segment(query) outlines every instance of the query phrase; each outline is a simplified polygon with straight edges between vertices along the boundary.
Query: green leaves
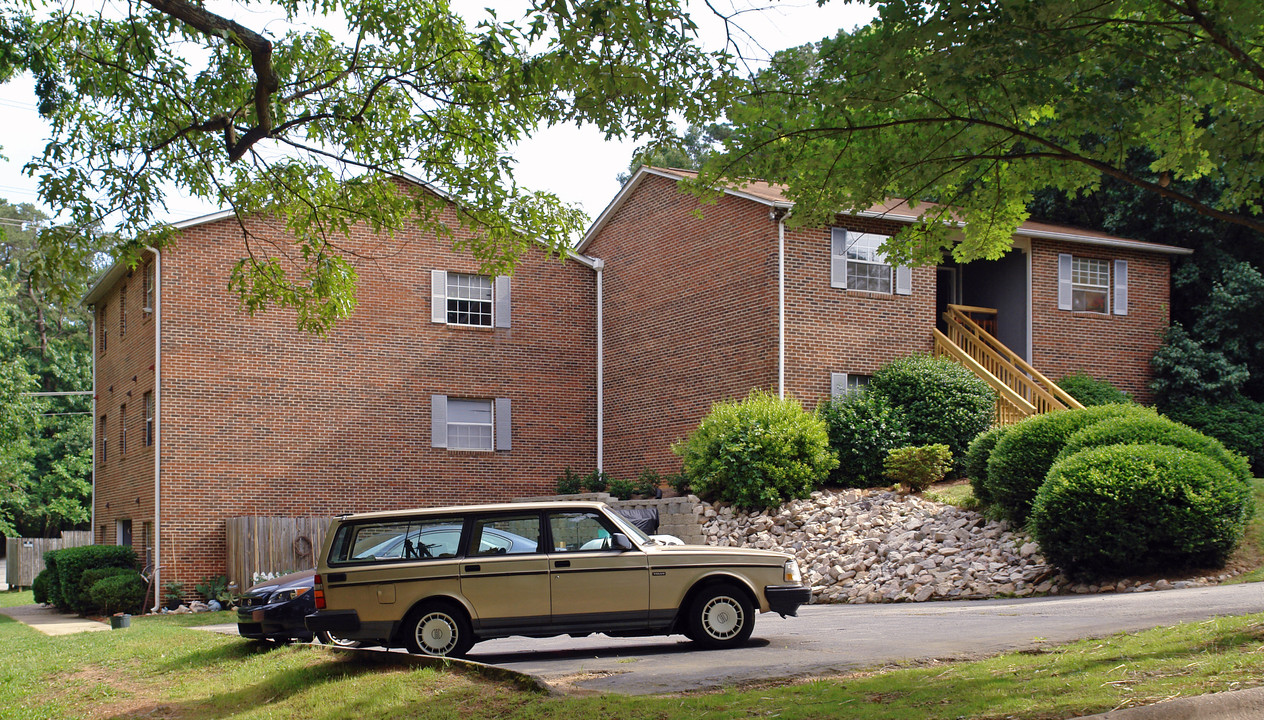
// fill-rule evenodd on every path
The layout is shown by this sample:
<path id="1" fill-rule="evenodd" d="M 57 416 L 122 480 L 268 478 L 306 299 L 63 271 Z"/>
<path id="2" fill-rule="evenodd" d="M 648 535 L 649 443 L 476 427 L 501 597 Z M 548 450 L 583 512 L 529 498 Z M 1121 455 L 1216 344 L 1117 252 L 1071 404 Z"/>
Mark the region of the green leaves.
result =
<path id="1" fill-rule="evenodd" d="M 1264 230 L 1258 214 L 1264 199 L 1264 159 L 1257 144 L 1264 128 L 1264 11 L 1251 0 L 1177 5 L 1155 0 L 953 1 L 881 0 L 879 20 L 863 29 L 783 52 L 752 81 L 729 115 L 735 127 L 726 153 L 708 163 L 703 182 L 754 176 L 785 185 L 796 206 L 791 221 L 806 227 L 831 223 L 836 212 L 863 210 L 889 196 L 932 201 L 955 207 L 917 206 L 922 219 L 896 236 L 886 251 L 893 261 L 932 264 L 948 253 L 959 260 L 997 257 L 1009 247 L 1012 232 L 1027 216 L 1025 207 L 1034 191 L 1046 187 L 1069 191 L 1092 190 L 1104 175 L 1118 178 L 1217 218 Z M 1183 193 L 1170 180 L 1209 178 L 1225 182 L 1226 191 L 1214 202 Z M 1126 164 L 1129 152 L 1144 148 L 1153 152 L 1157 160 L 1140 174 Z"/>
<path id="2" fill-rule="evenodd" d="M 121 236 L 162 244 L 171 238 L 152 227 L 171 187 L 238 212 L 246 248 L 230 283 L 251 313 L 273 306 L 295 307 L 303 329 L 322 334 L 354 308 L 355 262 L 340 249 L 340 239 L 357 226 L 389 232 L 416 225 L 421 233 L 449 240 L 459 235 L 487 273 L 506 273 L 537 240 L 562 256 L 588 219 L 550 194 L 523 189 L 515 181 L 511 147 L 540 127 L 564 123 L 594 124 L 611 136 L 670 136 L 676 112 L 700 122 L 718 115 L 732 89 L 726 57 L 701 51 L 692 41 L 693 26 L 677 0 L 655 0 L 629 5 L 602 0 L 535 2 L 522 20 L 503 21 L 492 14 L 472 29 L 442 1 L 279 2 L 287 17 L 258 28 L 243 27 L 188 0 L 149 0 L 116 15 L 67 6 L 30 25 L 31 47 L 40 48 L 42 108 L 54 131 L 45 155 L 28 165 L 49 205 L 69 211 L 72 226 L 117 228 Z M 433 194 L 399 191 L 393 173 L 413 174 L 457 204 L 456 215 L 440 214 Z M 267 241 L 258 237 L 257 222 L 281 224 Z M 311 15 L 329 17 L 337 32 L 312 27 Z"/>

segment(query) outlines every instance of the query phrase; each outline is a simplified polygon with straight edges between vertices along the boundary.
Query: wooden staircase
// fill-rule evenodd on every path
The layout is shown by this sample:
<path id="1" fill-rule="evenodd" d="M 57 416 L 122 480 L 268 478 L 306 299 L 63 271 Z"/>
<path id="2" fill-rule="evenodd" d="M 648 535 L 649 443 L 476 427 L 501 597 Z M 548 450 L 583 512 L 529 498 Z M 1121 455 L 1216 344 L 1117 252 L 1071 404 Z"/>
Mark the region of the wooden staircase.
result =
<path id="1" fill-rule="evenodd" d="M 989 384 L 997 392 L 996 425 L 1012 424 L 1033 415 L 1056 410 L 1083 408 L 1081 404 L 994 337 L 997 309 L 949 304 L 943 316 L 947 329 L 946 334 L 934 328 L 934 356 L 947 357 L 965 366 Z"/>

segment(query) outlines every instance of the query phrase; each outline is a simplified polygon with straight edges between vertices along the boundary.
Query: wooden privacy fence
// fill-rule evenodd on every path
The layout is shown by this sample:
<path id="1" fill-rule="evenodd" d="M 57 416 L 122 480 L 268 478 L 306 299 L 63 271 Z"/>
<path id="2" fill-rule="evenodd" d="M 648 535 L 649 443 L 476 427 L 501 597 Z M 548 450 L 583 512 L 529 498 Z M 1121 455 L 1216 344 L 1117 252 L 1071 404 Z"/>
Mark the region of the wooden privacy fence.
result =
<path id="1" fill-rule="evenodd" d="M 226 521 L 227 574 L 230 583 L 236 583 L 240 591 L 251 587 L 255 573 L 279 574 L 315 568 L 316 560 L 332 517 L 306 517 L 296 518 L 252 516 L 231 518 Z"/>
<path id="2" fill-rule="evenodd" d="M 45 569 L 44 552 L 93 544 L 92 531 L 84 531 L 63 531 L 60 538 L 6 538 L 6 583 L 12 588 L 30 587 L 35 577 Z"/>

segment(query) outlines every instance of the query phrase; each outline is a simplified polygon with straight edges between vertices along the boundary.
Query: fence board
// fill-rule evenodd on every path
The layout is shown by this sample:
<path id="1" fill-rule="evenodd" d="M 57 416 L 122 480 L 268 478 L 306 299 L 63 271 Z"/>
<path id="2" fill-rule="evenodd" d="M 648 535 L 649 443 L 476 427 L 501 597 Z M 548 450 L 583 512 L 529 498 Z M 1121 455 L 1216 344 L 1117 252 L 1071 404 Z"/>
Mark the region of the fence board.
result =
<path id="1" fill-rule="evenodd" d="M 45 569 L 43 557 L 45 552 L 66 548 L 83 546 L 92 544 L 92 531 L 64 531 L 59 538 L 6 538 L 6 583 L 12 588 L 30 587 L 35 577 Z"/>
<path id="2" fill-rule="evenodd" d="M 315 568 L 317 552 L 322 545 L 331 517 L 302 517 L 296 518 L 249 516 L 230 518 L 226 521 L 227 572 L 229 580 L 243 590 L 253 584 L 253 578 L 256 573 L 269 573 L 276 574 Z"/>

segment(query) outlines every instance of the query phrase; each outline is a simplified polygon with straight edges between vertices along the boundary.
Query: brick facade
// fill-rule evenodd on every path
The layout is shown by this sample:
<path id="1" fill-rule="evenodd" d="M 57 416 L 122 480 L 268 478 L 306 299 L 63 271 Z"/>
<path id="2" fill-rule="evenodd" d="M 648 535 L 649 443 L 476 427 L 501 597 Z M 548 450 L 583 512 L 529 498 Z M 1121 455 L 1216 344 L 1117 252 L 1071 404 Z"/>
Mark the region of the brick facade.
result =
<path id="1" fill-rule="evenodd" d="M 477 273 L 470 254 L 448 250 L 448 244 L 412 231 L 387 239 L 356 231 L 343 247 L 360 258 L 356 311 L 323 339 L 300 333 L 293 312 L 274 309 L 249 318 L 226 286 L 233 263 L 246 254 L 240 226 L 231 218 L 185 228 L 174 248 L 164 253 L 162 273 L 162 465 L 161 556 L 163 579 L 183 582 L 187 593 L 200 578 L 225 572 L 224 518 L 242 515 L 301 516 L 500 500 L 550 491 L 563 468 L 593 468 L 596 463 L 595 281 L 593 271 L 574 261 L 563 262 L 531 250 L 512 278 L 511 328 L 471 328 L 431 322 L 431 270 Z M 431 447 L 431 395 L 511 400 L 511 451 L 457 451 Z M 152 449 L 116 457 L 112 442 L 108 458 L 98 464 L 97 524 L 112 522 L 117 502 L 141 497 L 144 517 L 153 518 Z M 98 413 L 115 413 L 125 388 L 139 401 L 139 390 L 153 385 L 152 319 L 147 343 L 137 322 L 135 353 L 111 343 L 98 360 Z M 112 307 L 117 286 L 103 296 L 108 330 L 118 326 Z M 250 228 L 262 238 L 276 231 L 259 221 Z M 128 344 L 134 339 L 129 313 Z"/>

